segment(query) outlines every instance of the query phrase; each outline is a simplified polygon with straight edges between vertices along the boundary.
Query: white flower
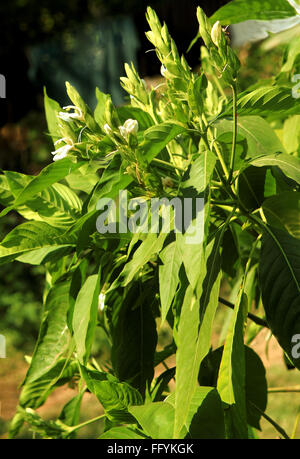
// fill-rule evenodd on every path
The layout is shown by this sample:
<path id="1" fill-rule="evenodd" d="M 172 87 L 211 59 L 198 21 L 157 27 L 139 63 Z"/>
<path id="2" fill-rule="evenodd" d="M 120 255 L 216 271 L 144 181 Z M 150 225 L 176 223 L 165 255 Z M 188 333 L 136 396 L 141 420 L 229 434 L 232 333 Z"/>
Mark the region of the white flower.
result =
<path id="1" fill-rule="evenodd" d="M 165 77 L 165 75 L 167 71 L 166 67 L 163 65 L 161 65 L 161 67 L 160 72 L 163 77 Z"/>
<path id="2" fill-rule="evenodd" d="M 78 120 L 82 121 L 84 119 L 82 111 L 79 107 L 71 105 L 69 106 L 67 106 L 63 107 L 63 110 L 67 110 L 68 111 L 73 109 L 75 111 L 71 113 L 62 112 L 59 112 L 58 117 L 67 122 L 74 120 Z"/>
<path id="3" fill-rule="evenodd" d="M 107 135 L 109 135 L 112 131 L 111 127 L 106 123 L 103 127 L 104 130 Z"/>
<path id="4" fill-rule="evenodd" d="M 123 125 L 124 126 L 119 126 L 119 129 L 121 134 L 124 138 L 128 138 L 129 134 L 137 134 L 139 128 L 138 121 L 133 119 L 127 119 Z"/>
<path id="5" fill-rule="evenodd" d="M 66 157 L 69 150 L 73 148 L 72 147 L 71 145 L 65 145 L 63 146 L 52 152 L 51 152 L 54 157 L 53 156 L 53 161 L 56 161 L 62 159 Z"/>
<path id="6" fill-rule="evenodd" d="M 98 298 L 98 309 L 99 311 L 103 311 L 105 306 L 105 294 L 101 293 L 100 294 Z"/>
<path id="7" fill-rule="evenodd" d="M 56 145 L 60 143 L 65 142 L 66 142 L 66 145 L 64 145 L 56 150 L 51 152 L 52 155 L 54 155 L 53 160 L 54 161 L 56 161 L 62 159 L 66 157 L 68 152 L 73 148 L 73 143 L 71 139 L 69 138 L 63 138 L 58 140 L 53 144 Z"/>

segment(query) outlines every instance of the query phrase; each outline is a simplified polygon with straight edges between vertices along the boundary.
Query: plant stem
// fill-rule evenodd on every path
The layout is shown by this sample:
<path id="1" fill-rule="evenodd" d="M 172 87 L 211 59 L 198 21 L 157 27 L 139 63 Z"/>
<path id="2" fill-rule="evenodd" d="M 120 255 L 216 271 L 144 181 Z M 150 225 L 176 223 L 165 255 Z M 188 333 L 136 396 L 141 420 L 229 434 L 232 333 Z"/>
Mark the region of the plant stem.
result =
<path id="1" fill-rule="evenodd" d="M 166 161 L 161 160 L 157 158 L 155 158 L 151 160 L 153 161 L 151 162 L 158 163 L 156 164 L 163 166 L 161 167 L 165 167 L 169 169 L 179 171 L 177 170 L 184 172 L 185 170 L 185 169 L 178 166 L 175 166 L 174 164 L 166 162 Z"/>
<path id="2" fill-rule="evenodd" d="M 282 427 L 280 426 L 271 418 L 258 407 L 250 400 L 249 401 L 250 403 L 261 415 L 263 417 L 271 424 L 272 424 L 275 429 L 286 439 L 290 439 L 290 438 Z"/>
<path id="3" fill-rule="evenodd" d="M 213 80 L 217 87 L 221 95 L 225 98 L 225 99 L 227 103 L 227 97 L 223 88 L 222 85 L 221 86 L 219 79 L 215 76 L 217 75 L 212 74 L 212 76 Z"/>
<path id="4" fill-rule="evenodd" d="M 237 86 L 235 81 L 232 86 L 231 84 L 233 98 L 232 103 L 233 101 L 233 130 L 232 149 L 230 161 L 230 170 L 228 180 L 231 184 L 234 167 L 236 149 L 237 131 Z"/>
<path id="5" fill-rule="evenodd" d="M 296 434 L 298 426 L 300 419 L 300 412 L 298 408 L 298 413 L 296 417 L 295 423 L 294 424 L 292 433 L 290 438 L 293 439 L 295 439 Z"/>
<path id="6" fill-rule="evenodd" d="M 228 179 L 229 175 L 227 167 L 224 160 L 221 152 L 216 143 L 214 141 L 213 145 L 215 149 L 216 153 L 221 165 L 226 179 Z M 200 128 L 204 131 L 203 127 L 203 123 L 207 129 L 208 132 L 212 135 L 206 119 L 204 115 L 202 115 L 203 121 L 201 120 Z M 207 134 L 205 133 L 206 134 L 202 136 L 206 148 L 211 151 L 211 150 L 208 143 Z M 221 178 L 222 180 L 222 175 Z"/>
<path id="7" fill-rule="evenodd" d="M 258 325 L 268 328 L 269 328 L 268 324 L 267 323 L 265 320 L 249 312 L 248 314 L 248 318 L 250 319 Z M 234 304 L 221 297 L 218 298 L 218 299 L 220 303 L 232 309 L 234 309 Z"/>
<path id="8" fill-rule="evenodd" d="M 86 421 L 73 427 L 71 430 L 71 432 L 73 432 L 82 428 L 90 424 L 98 421 L 106 417 L 106 414 L 104 414 L 97 417 Z"/>
<path id="9" fill-rule="evenodd" d="M 300 385 L 296 386 L 290 387 L 278 387 L 268 388 L 268 392 L 271 393 L 283 393 L 296 392 L 300 392 Z"/>

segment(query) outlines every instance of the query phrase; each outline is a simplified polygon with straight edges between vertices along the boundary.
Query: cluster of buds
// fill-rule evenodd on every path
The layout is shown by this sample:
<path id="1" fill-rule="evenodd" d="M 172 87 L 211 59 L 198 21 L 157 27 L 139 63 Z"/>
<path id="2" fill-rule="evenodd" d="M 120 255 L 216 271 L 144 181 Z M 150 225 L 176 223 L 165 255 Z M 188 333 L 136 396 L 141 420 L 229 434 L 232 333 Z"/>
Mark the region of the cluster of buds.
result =
<path id="1" fill-rule="evenodd" d="M 137 133 L 139 128 L 138 121 L 133 119 L 127 119 L 122 126 L 117 112 L 110 98 L 106 101 L 105 114 L 105 118 L 106 122 L 103 127 L 104 132 L 110 137 L 117 146 L 128 146 L 132 148 L 136 148 L 137 144 Z"/>
<path id="2" fill-rule="evenodd" d="M 227 36 L 222 28 L 221 23 L 218 21 L 211 27 L 208 19 L 202 9 L 198 6 L 197 11 L 197 17 L 199 24 L 199 33 L 203 40 L 208 50 L 213 65 L 221 75 L 224 81 L 228 84 L 232 84 L 236 79 L 238 71 L 240 67 L 240 63 L 238 58 L 228 42 Z"/>
<path id="3" fill-rule="evenodd" d="M 129 65 L 126 62 L 125 66 L 125 70 L 127 77 L 120 77 L 121 84 L 124 90 L 129 94 L 134 106 L 135 105 L 140 106 L 149 105 L 149 94 L 147 88 L 146 82 L 140 78 L 133 64 Z"/>
<path id="4" fill-rule="evenodd" d="M 184 57 L 180 57 L 175 43 L 168 31 L 166 24 L 161 25 L 157 14 L 148 6 L 146 18 L 149 24 L 151 30 L 146 33 L 147 38 L 155 47 L 158 57 L 162 64 L 161 73 L 176 90 L 179 91 L 186 92 L 187 86 L 191 78 L 191 70 Z"/>

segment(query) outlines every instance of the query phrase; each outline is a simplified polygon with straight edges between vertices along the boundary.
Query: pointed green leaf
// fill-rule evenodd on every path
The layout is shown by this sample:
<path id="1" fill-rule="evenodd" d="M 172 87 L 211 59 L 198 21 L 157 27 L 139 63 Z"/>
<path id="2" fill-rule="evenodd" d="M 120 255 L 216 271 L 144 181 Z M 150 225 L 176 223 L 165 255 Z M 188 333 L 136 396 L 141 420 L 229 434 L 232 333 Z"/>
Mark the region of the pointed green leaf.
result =
<path id="1" fill-rule="evenodd" d="M 141 440 L 146 438 L 138 432 L 128 427 L 114 427 L 109 430 L 103 433 L 99 438 L 99 439 L 108 440 L 116 439 L 117 440 L 127 440 L 131 439 L 136 440 L 140 439 Z"/>
<path id="2" fill-rule="evenodd" d="M 43 262 L 48 261 L 51 257 L 61 255 L 69 252 L 75 245 L 75 240 L 70 236 L 63 237 L 63 233 L 62 231 L 51 226 L 44 222 L 33 222 L 25 222 L 13 229 L 2 241 L 0 245 L 0 263 L 5 263 L 13 260 L 19 257 L 18 259 L 23 262 L 28 262 L 32 256 L 32 264 L 39 264 Z"/>
<path id="3" fill-rule="evenodd" d="M 292 340 L 295 335 L 299 336 L 300 322 L 299 314 L 300 302 L 300 240 L 293 237 L 287 232 L 273 227 L 267 227 L 263 236 L 259 272 L 260 282 L 263 304 L 265 309 L 267 322 L 278 341 L 296 367 L 300 369 L 300 362 L 297 353 L 292 352 L 294 344 L 298 343 Z"/>
<path id="4" fill-rule="evenodd" d="M 272 226 L 281 229 L 288 231 L 290 235 L 296 238 L 300 239 L 300 192 L 285 192 L 275 196 L 269 198 L 263 202 L 262 207 L 263 211 L 268 223 Z"/>
<path id="5" fill-rule="evenodd" d="M 89 357 L 97 323 L 98 305 L 100 290 L 100 269 L 99 273 L 88 277 L 79 292 L 74 307 L 72 325 L 74 335 L 74 339 L 79 360 L 82 363 L 86 363 Z"/>
<path id="6" fill-rule="evenodd" d="M 234 435 L 234 438 L 247 438 L 248 434 L 246 415 L 245 376 L 245 353 L 243 337 L 244 331 L 244 324 L 248 306 L 247 299 L 245 295 L 241 293 L 238 298 L 231 319 L 227 333 L 221 362 L 219 372 L 217 384 L 217 389 L 223 402 L 229 405 L 229 414 L 232 424 L 230 436 Z"/>
<path id="7" fill-rule="evenodd" d="M 145 432 L 150 438 L 155 439 L 173 439 L 174 415 L 174 407 L 170 404 L 166 402 L 155 402 L 140 406 L 134 406 L 129 408 L 129 412 L 134 416 Z"/>
<path id="8" fill-rule="evenodd" d="M 283 153 L 274 154 L 260 157 L 251 160 L 251 164 L 257 167 L 261 167 L 265 166 L 270 167 L 276 167 L 280 168 L 283 173 L 288 177 L 300 184 L 300 159 L 297 157 Z"/>
<path id="9" fill-rule="evenodd" d="M 66 351 L 70 342 L 70 334 L 67 325 L 67 312 L 69 305 L 69 295 L 70 281 L 64 281 L 53 285 L 46 298 L 43 314 L 41 326 L 38 339 L 32 359 L 31 364 L 25 379 L 25 384 L 35 381 L 55 366 L 58 361 Z"/>
<path id="10" fill-rule="evenodd" d="M 161 324 L 165 321 L 167 315 L 176 291 L 179 281 L 179 276 L 178 278 L 179 271 L 182 261 L 181 249 L 178 242 L 178 238 L 175 241 L 168 245 L 160 252 L 159 256 L 163 264 L 159 266 L 159 284 L 161 304 Z"/>
<path id="11" fill-rule="evenodd" d="M 297 15 L 295 9 L 285 0 L 259 0 L 261 1 L 253 0 L 234 0 L 217 10 L 210 19 L 212 24 L 219 20 L 224 25 L 233 24 L 249 20 L 266 20 L 283 19 Z"/>
<path id="12" fill-rule="evenodd" d="M 170 122 L 165 122 L 150 128 L 144 133 L 145 137 L 145 141 L 143 145 L 141 145 L 142 153 L 141 152 L 142 157 L 150 163 L 165 147 L 168 143 L 178 135 L 184 132 L 186 128 L 180 125 Z"/>

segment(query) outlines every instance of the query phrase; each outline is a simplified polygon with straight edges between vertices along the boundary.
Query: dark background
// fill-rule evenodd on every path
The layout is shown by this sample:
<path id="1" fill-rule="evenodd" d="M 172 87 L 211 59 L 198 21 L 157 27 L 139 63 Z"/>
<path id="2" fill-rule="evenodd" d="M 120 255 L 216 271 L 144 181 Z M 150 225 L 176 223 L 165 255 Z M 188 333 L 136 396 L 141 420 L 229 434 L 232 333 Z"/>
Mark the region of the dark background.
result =
<path id="1" fill-rule="evenodd" d="M 38 63 L 43 68 L 32 69 L 33 65 L 31 53 L 32 49 L 41 48 L 41 57 L 55 43 L 56 54 L 71 37 L 79 38 L 88 24 L 98 25 L 120 20 L 124 17 L 130 18 L 134 24 L 137 41 L 136 53 L 131 58 L 136 63 L 141 76 L 150 76 L 159 73 L 159 65 L 154 52 L 144 53 L 152 47 L 145 36 L 145 31 L 149 28 L 145 18 L 145 12 L 148 5 L 154 8 L 162 21 L 166 22 L 181 54 L 185 52 L 197 32 L 196 8 L 199 4 L 209 16 L 228 1 L 224 0 L 122 0 L 63 0 L 12 0 L 8 2 L 1 2 L 0 11 L 0 73 L 5 76 L 7 85 L 7 99 L 0 99 L 0 127 L 7 123 L 14 123 L 19 121 L 33 109 L 40 110 L 43 85 L 46 85 L 49 95 L 65 104 L 62 94 L 61 81 L 57 82 L 58 74 L 62 68 L 69 68 L 71 74 L 80 71 L 84 91 L 94 93 L 95 88 L 90 86 L 91 69 L 84 74 L 85 63 L 84 58 L 89 52 L 89 41 L 85 40 L 81 47 L 72 50 L 65 56 L 62 52 L 55 61 L 55 54 L 51 60 L 57 64 L 53 67 Z M 194 66 L 199 63 L 199 48 L 195 47 L 188 55 L 189 65 Z M 106 80 L 99 89 L 109 93 L 110 85 Z M 89 38 L 93 44 L 93 29 Z M 117 41 L 114 46 L 118 48 Z M 124 62 L 120 62 L 123 68 Z M 124 56 L 120 55 L 119 60 Z"/>

